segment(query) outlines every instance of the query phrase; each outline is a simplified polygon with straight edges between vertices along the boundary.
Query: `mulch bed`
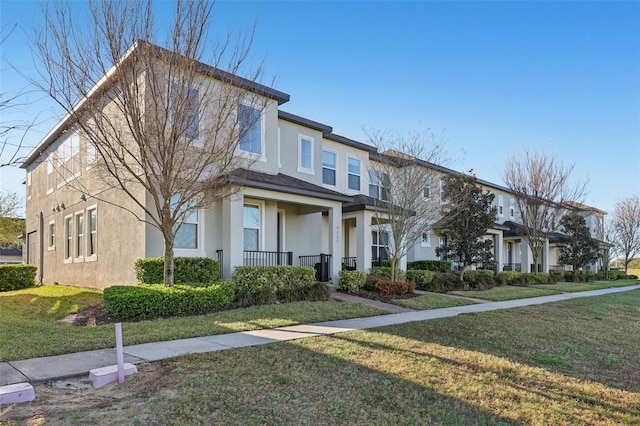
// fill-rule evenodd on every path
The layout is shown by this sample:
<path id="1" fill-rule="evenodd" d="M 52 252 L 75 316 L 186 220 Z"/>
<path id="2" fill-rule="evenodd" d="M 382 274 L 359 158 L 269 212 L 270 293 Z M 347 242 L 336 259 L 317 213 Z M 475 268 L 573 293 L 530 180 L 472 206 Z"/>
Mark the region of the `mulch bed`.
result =
<path id="1" fill-rule="evenodd" d="M 105 324 L 113 323 L 117 322 L 117 319 L 111 317 L 104 311 L 103 304 L 99 304 L 86 306 L 79 309 L 77 313 L 69 315 L 62 319 L 61 321 L 76 326 L 95 326 Z"/>

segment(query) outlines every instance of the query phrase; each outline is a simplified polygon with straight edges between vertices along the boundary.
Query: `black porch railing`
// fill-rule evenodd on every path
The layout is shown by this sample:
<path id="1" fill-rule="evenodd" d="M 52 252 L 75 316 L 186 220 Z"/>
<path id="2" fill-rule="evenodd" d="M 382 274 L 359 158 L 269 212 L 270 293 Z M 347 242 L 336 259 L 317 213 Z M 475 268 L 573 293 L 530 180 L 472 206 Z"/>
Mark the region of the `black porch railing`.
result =
<path id="1" fill-rule="evenodd" d="M 223 276 L 223 250 L 219 249 L 220 250 L 216 250 L 218 264 L 219 266 L 219 274 L 218 279 L 222 280 Z"/>
<path id="2" fill-rule="evenodd" d="M 317 255 L 299 256 L 299 266 L 313 267 L 316 271 L 316 280 L 323 282 L 328 282 L 330 277 L 330 266 L 331 254 L 321 254 Z"/>
<path id="3" fill-rule="evenodd" d="M 342 269 L 345 270 L 356 270 L 357 268 L 357 257 L 343 257 L 341 261 L 342 261 Z"/>
<path id="4" fill-rule="evenodd" d="M 551 270 L 564 271 L 569 271 L 572 269 L 570 265 L 550 265 L 549 269 Z"/>
<path id="5" fill-rule="evenodd" d="M 273 266 L 286 265 L 291 266 L 293 263 L 293 252 L 258 251 L 250 251 L 244 250 L 244 260 L 243 262 L 244 266 Z"/>
<path id="6" fill-rule="evenodd" d="M 512 271 L 521 272 L 521 264 L 519 263 L 507 263 L 503 265 L 503 271 Z"/>

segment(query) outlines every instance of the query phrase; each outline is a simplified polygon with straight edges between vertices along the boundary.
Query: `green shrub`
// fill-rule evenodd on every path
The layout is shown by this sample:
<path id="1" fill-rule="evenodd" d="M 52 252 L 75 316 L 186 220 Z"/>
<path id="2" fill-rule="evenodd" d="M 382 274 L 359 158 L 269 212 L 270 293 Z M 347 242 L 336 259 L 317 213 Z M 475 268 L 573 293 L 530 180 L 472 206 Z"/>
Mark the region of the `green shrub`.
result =
<path id="1" fill-rule="evenodd" d="M 550 282 L 550 274 L 548 273 L 544 273 L 540 272 L 536 274 L 526 274 L 528 279 L 534 282 L 534 283 L 545 284 Z"/>
<path id="2" fill-rule="evenodd" d="M 514 285 L 522 283 L 523 279 L 522 277 L 524 274 L 520 272 L 514 271 L 503 271 L 496 276 L 496 280 L 499 285 Z"/>
<path id="3" fill-rule="evenodd" d="M 351 271 L 343 270 L 339 272 L 339 285 L 341 289 L 349 293 L 356 293 L 360 290 L 365 286 L 366 278 L 364 271 Z"/>
<path id="4" fill-rule="evenodd" d="M 294 288 L 290 287 L 284 287 L 276 292 L 276 299 L 280 302 L 286 303 L 298 301 L 325 301 L 330 299 L 331 295 L 331 289 L 328 284 L 321 282 L 315 282 L 311 284 Z"/>
<path id="5" fill-rule="evenodd" d="M 372 267 L 369 272 L 369 277 L 373 277 L 385 279 L 389 280 L 391 279 L 392 271 L 391 267 L 387 267 L 383 266 L 384 267 Z M 396 279 L 398 281 L 406 281 L 406 272 L 399 269 Z"/>
<path id="6" fill-rule="evenodd" d="M 457 271 L 450 271 L 446 272 L 441 272 L 435 273 L 431 281 L 426 284 L 425 291 L 444 293 L 451 291 L 463 290 L 466 289 L 466 284 L 460 280 L 460 273 Z"/>
<path id="7" fill-rule="evenodd" d="M 451 271 L 451 262 L 447 261 L 439 260 L 421 260 L 419 261 L 407 262 L 407 270 L 426 270 L 436 272 L 441 272 L 445 273 Z"/>
<path id="8" fill-rule="evenodd" d="M 236 302 L 241 306 L 248 306 L 273 303 L 278 299 L 278 293 L 286 298 L 297 290 L 311 287 L 315 282 L 315 269 L 311 267 L 289 266 L 238 266 L 235 270 L 232 279 L 237 284 L 237 291 Z"/>
<path id="9" fill-rule="evenodd" d="M 23 264 L 8 264 L 6 265 L 0 265 L 0 292 L 5 291 L 10 291 L 23 289 L 35 286 L 35 279 L 37 268 L 36 266 Z"/>
<path id="10" fill-rule="evenodd" d="M 210 258 L 196 257 L 176 257 L 174 260 L 174 284 L 185 284 L 197 286 L 208 283 L 215 282 L 219 276 L 219 262 Z M 137 282 L 147 284 L 162 284 L 164 281 L 164 257 L 137 259 L 134 266 Z"/>
<path id="11" fill-rule="evenodd" d="M 463 276 L 464 281 L 470 288 L 479 289 L 488 289 L 493 287 L 497 284 L 494 279 L 494 272 L 491 270 L 471 270 L 465 272 Z"/>
<path id="12" fill-rule="evenodd" d="M 416 283 L 416 288 L 420 290 L 427 291 L 429 283 L 432 281 L 435 274 L 433 271 L 425 270 L 407 270 L 406 273 L 407 280 Z"/>
<path id="13" fill-rule="evenodd" d="M 194 287 L 183 285 L 177 285 L 170 287 L 159 284 L 132 286 L 112 286 L 105 289 L 103 293 L 104 307 L 105 312 L 118 319 L 134 319 L 165 317 L 197 314 L 224 308 L 230 305 L 234 298 L 236 287 L 234 283 L 226 281 L 220 281 L 205 287 Z"/>
<path id="14" fill-rule="evenodd" d="M 549 282 L 551 283 L 564 282 L 564 272 L 560 270 L 553 270 L 549 272 Z"/>

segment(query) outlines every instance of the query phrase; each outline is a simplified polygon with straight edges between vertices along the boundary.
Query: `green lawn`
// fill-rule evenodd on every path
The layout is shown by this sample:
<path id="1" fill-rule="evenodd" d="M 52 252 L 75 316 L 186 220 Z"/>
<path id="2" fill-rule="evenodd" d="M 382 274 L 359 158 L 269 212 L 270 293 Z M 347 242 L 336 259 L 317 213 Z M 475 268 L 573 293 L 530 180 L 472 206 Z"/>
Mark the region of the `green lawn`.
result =
<path id="1" fill-rule="evenodd" d="M 567 283 L 545 284 L 534 285 L 530 286 L 535 288 L 553 290 L 560 292 L 575 292 L 596 290 L 614 287 L 619 287 L 635 285 L 640 283 L 638 280 L 618 280 L 616 281 L 597 281 L 590 283 Z"/>
<path id="2" fill-rule="evenodd" d="M 439 294 L 427 294 L 408 299 L 398 299 L 393 301 L 394 304 L 418 310 L 423 310 L 444 308 L 474 304 L 472 301 L 465 299 L 455 298 Z"/>
<path id="3" fill-rule="evenodd" d="M 439 424 L 456 425 L 479 424 L 584 425 L 640 424 L 640 309 L 640 290 L 506 310 L 502 310 L 305 339 L 284 343 L 187 356 L 139 366 L 142 372 L 127 379 L 120 397 L 109 401 L 96 398 L 94 406 L 78 411 L 57 414 L 60 424 L 72 423 L 79 417 L 86 423 L 110 424 L 114 417 L 120 422 L 124 406 L 130 424 L 230 424 L 396 425 Z"/>
<path id="4" fill-rule="evenodd" d="M 518 299 L 558 294 L 559 291 L 529 287 L 503 286 L 495 287 L 488 290 L 457 291 L 451 292 L 451 294 L 493 301 L 501 301 Z"/>
<path id="5" fill-rule="evenodd" d="M 78 311 L 79 307 L 100 303 L 102 299 L 101 292 L 71 287 L 51 285 L 10 292 L 0 292 L 0 362 L 96 349 L 114 347 L 114 326 L 110 324 L 92 327 L 78 327 L 57 321 L 67 315 Z M 315 322 L 319 322 L 384 314 L 389 312 L 360 304 L 328 301 L 324 302 L 299 302 L 287 304 L 261 306 L 220 312 L 204 315 L 123 323 L 123 340 L 126 345 L 218 334 Z"/>

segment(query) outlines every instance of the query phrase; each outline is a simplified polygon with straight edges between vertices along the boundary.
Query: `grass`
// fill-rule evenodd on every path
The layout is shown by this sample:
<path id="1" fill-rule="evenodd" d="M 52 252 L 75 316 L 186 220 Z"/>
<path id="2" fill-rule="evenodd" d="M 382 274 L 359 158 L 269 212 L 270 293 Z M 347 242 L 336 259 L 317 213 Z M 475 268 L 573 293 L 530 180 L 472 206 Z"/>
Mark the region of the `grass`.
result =
<path id="1" fill-rule="evenodd" d="M 428 294 L 426 295 L 421 295 L 414 298 L 406 299 L 398 299 L 393 301 L 394 304 L 417 310 L 423 310 L 444 308 L 474 304 L 472 301 L 465 299 L 455 298 L 439 294 Z"/>
<path id="2" fill-rule="evenodd" d="M 507 310 L 487 312 L 305 339 L 285 343 L 179 357 L 153 365 L 162 370 L 156 387 L 135 398 L 131 409 L 145 410 L 144 424 L 312 424 L 316 425 L 423 424 L 533 424 L 571 425 L 576 424 L 640 424 L 640 350 L 640 290 Z M 114 409 L 99 413 L 106 425 Z"/>
<path id="3" fill-rule="evenodd" d="M 0 361 L 7 361 L 112 347 L 114 346 L 114 326 L 109 324 L 92 327 L 78 327 L 57 321 L 71 313 L 77 312 L 80 307 L 100 303 L 102 299 L 101 292 L 71 287 L 51 285 L 17 291 L 0 293 Z M 300 302 L 276 305 L 269 305 L 219 312 L 203 315 L 123 323 L 123 340 L 126 345 L 268 328 L 315 322 L 380 315 L 388 312 L 360 304 L 331 301 L 323 302 Z"/>
<path id="4" fill-rule="evenodd" d="M 558 291 L 529 287 L 501 286 L 499 287 L 495 287 L 488 290 L 460 291 L 451 292 L 451 294 L 476 298 L 493 301 L 501 301 L 518 299 L 558 294 Z"/>
<path id="5" fill-rule="evenodd" d="M 529 286 L 536 288 L 554 290 L 560 292 L 575 292 L 595 290 L 604 289 L 614 287 L 621 287 L 639 284 L 639 280 L 618 280 L 616 281 L 598 281 L 590 283 L 566 283 L 564 282 L 552 284 L 541 284 Z"/>

